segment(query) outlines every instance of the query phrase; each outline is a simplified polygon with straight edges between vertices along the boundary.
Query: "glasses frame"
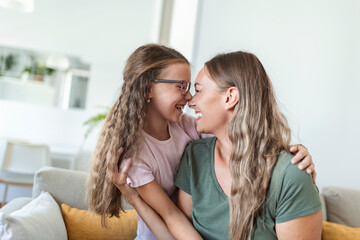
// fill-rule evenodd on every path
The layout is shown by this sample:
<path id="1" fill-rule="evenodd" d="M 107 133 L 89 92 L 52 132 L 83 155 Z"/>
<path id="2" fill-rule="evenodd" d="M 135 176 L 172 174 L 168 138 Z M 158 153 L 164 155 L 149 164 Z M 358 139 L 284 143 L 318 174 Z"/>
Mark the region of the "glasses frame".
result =
<path id="1" fill-rule="evenodd" d="M 181 90 L 180 92 L 184 95 L 186 95 L 189 91 L 191 87 L 191 82 L 188 82 L 184 80 L 176 80 L 162 79 L 158 79 L 156 80 L 152 80 L 153 82 L 160 83 L 180 83 L 181 85 Z M 186 83 L 187 85 L 186 89 L 183 88 L 183 84 Z"/>

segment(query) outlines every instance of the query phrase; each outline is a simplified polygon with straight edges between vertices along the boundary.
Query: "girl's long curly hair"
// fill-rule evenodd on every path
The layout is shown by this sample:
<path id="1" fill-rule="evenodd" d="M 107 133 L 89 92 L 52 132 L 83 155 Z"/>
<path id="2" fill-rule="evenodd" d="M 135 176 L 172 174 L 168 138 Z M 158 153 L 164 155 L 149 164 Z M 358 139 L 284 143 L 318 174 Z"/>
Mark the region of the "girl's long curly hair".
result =
<path id="1" fill-rule="evenodd" d="M 239 90 L 239 101 L 235 107 L 232 119 L 229 121 L 228 132 L 233 148 L 230 159 L 230 171 L 232 179 L 230 202 L 230 239 L 237 240 L 242 240 L 251 239 L 251 237 L 256 217 L 260 214 L 264 214 L 266 196 L 273 169 L 277 161 L 278 156 L 283 149 L 289 149 L 291 134 L 287 121 L 283 114 L 280 112 L 270 80 L 262 64 L 254 54 L 239 51 L 225 54 L 218 55 L 206 63 L 205 66 L 210 76 L 222 91 L 234 86 Z"/>
<path id="2" fill-rule="evenodd" d="M 87 180 L 87 195 L 90 211 L 94 212 L 102 216 L 101 221 L 103 226 L 107 226 L 105 220 L 107 216 L 114 216 L 119 217 L 120 210 L 124 211 L 122 203 L 121 193 L 113 183 L 113 175 L 119 169 L 114 169 L 114 161 L 119 161 L 119 165 L 123 159 L 136 155 L 142 144 L 142 131 L 146 118 L 148 94 L 151 86 L 151 82 L 157 78 L 163 69 L 173 63 L 184 63 L 189 64 L 188 60 L 176 50 L 161 45 L 153 44 L 147 44 L 138 48 L 131 54 L 126 63 L 123 73 L 123 83 L 120 95 L 108 114 L 105 121 L 92 156 L 89 173 Z M 119 159 L 116 159 L 117 153 L 121 146 L 125 150 Z"/>

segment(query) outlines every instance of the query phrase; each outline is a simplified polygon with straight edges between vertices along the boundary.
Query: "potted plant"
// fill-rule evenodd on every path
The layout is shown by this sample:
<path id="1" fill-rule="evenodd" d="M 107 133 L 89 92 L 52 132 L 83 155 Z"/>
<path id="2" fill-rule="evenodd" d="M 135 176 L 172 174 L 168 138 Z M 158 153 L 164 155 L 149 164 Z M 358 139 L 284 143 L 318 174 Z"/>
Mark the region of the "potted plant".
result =
<path id="1" fill-rule="evenodd" d="M 55 71 L 55 69 L 51 68 L 49 68 L 40 63 L 37 63 L 34 68 L 33 68 L 29 66 L 24 68 L 22 72 L 22 80 L 29 79 L 29 76 L 33 75 L 35 77 L 33 77 L 35 81 L 43 81 L 44 77 L 47 76 L 51 76 Z"/>
<path id="2" fill-rule="evenodd" d="M 4 56 L 0 56 L 0 76 L 2 76 L 2 67 L 4 59 Z"/>
<path id="3" fill-rule="evenodd" d="M 109 107 L 100 107 L 105 109 L 105 112 L 99 113 L 96 115 L 92 117 L 91 117 L 86 121 L 83 124 L 87 129 L 85 133 L 84 140 L 87 139 L 91 132 L 101 124 L 105 119 L 110 109 Z"/>
<path id="4" fill-rule="evenodd" d="M 7 55 L 4 61 L 5 63 L 5 69 L 3 70 L 7 71 L 10 71 L 17 63 L 17 56 L 13 54 L 8 54 L 10 55 Z"/>

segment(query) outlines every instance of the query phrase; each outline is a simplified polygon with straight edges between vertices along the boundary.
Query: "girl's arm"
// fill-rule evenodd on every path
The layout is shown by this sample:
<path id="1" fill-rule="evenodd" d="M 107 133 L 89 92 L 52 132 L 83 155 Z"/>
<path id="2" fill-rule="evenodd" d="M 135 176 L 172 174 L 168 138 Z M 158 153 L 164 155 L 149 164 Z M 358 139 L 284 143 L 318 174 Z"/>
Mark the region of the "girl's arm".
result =
<path id="1" fill-rule="evenodd" d="M 322 220 L 322 210 L 314 213 L 303 217 L 297 218 L 288 222 L 278 223 L 275 225 L 276 231 L 277 236 L 279 240 L 285 240 L 289 239 L 300 240 L 321 240 Z"/>
<path id="2" fill-rule="evenodd" d="M 145 185 L 136 188 L 142 199 L 162 217 L 173 236 L 177 239 L 202 239 L 198 232 L 194 228 L 189 220 L 181 211 L 170 199 L 164 191 L 156 182 L 157 181 L 153 181 Z"/>
<path id="3" fill-rule="evenodd" d="M 115 172 L 113 177 L 113 181 L 116 186 L 131 205 L 135 208 L 137 212 L 147 225 L 157 239 L 162 240 L 174 239 L 162 218 L 148 205 L 143 201 L 135 189 L 131 188 L 126 182 L 127 173 L 131 164 L 130 159 L 123 167 L 120 172 Z M 114 166 L 117 170 L 117 162 L 115 162 L 116 166 Z"/>
<path id="4" fill-rule="evenodd" d="M 192 221 L 192 211 L 193 207 L 192 202 L 192 196 L 189 194 L 180 189 L 179 188 L 178 196 L 178 200 L 177 205 L 180 210 L 184 213 L 189 220 L 191 223 Z"/>
<path id="5" fill-rule="evenodd" d="M 312 162 L 312 157 L 308 151 L 307 148 L 300 144 L 297 144 L 290 147 L 290 153 L 291 151 L 295 155 L 292 160 L 292 164 L 296 164 L 297 162 L 302 161 L 298 166 L 300 171 L 301 170 L 306 169 L 307 174 L 312 174 L 313 181 L 314 185 L 316 181 L 316 173 L 313 161 Z M 192 132 L 196 131 L 198 137 L 201 138 L 213 137 L 214 135 L 213 134 L 209 134 L 197 132 L 196 127 L 196 122 L 195 118 L 187 115 L 183 117 L 189 119 L 184 121 L 188 122 L 185 125 L 185 129 L 186 127 L 187 131 Z M 198 138 L 193 138 L 196 139 Z"/>

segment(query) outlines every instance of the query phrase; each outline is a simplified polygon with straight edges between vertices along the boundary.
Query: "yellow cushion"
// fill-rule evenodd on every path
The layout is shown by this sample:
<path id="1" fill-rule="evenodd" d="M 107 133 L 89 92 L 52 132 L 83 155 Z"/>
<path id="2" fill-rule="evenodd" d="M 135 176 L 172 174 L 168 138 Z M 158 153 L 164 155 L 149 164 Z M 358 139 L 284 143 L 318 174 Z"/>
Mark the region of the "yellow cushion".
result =
<path id="1" fill-rule="evenodd" d="M 101 219 L 100 215 L 95 214 L 91 213 L 86 210 L 81 210 L 74 208 L 72 208 L 65 204 L 62 204 L 61 207 L 64 220 L 66 227 L 69 240 L 85 240 L 99 239 L 110 240 L 114 239 L 121 240 L 131 240 L 136 237 L 137 221 L 137 215 L 135 210 L 127 210 L 126 213 L 121 212 L 120 218 L 112 217 L 107 219 L 107 228 L 102 227 L 101 223 Z"/>
<path id="2" fill-rule="evenodd" d="M 344 225 L 339 224 L 325 221 L 323 221 L 322 234 L 322 240 L 360 240 L 360 228 L 354 228 L 348 227 Z"/>

